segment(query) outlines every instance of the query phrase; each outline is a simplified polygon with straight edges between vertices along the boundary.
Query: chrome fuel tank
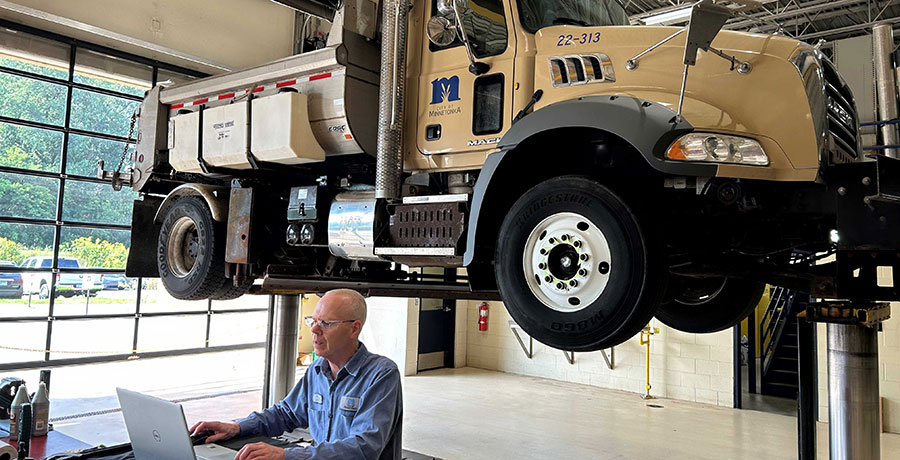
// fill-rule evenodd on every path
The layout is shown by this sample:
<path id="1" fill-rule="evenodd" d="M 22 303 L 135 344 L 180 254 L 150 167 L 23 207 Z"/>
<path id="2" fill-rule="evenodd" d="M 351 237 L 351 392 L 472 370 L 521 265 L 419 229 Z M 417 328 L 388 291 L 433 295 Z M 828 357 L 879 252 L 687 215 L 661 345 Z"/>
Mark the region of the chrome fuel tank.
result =
<path id="1" fill-rule="evenodd" d="M 356 260 L 384 260 L 374 254 L 375 239 L 384 223 L 383 210 L 378 207 L 374 189 L 348 191 L 336 195 L 330 207 L 328 226 L 328 243 L 330 252 L 337 257 Z"/>

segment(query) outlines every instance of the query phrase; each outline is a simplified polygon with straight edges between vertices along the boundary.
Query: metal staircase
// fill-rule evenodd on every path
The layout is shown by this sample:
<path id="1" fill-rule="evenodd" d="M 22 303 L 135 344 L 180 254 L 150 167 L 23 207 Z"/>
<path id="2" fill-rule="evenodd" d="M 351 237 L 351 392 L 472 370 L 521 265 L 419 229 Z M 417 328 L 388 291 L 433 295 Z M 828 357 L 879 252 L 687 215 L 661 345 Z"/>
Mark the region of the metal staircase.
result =
<path id="1" fill-rule="evenodd" d="M 767 395 L 791 398 L 796 398 L 798 389 L 798 360 L 797 315 L 808 301 L 808 296 L 786 288 L 772 286 L 769 303 L 760 325 L 760 329 L 763 333 L 761 337 L 762 355 L 761 393 Z"/>

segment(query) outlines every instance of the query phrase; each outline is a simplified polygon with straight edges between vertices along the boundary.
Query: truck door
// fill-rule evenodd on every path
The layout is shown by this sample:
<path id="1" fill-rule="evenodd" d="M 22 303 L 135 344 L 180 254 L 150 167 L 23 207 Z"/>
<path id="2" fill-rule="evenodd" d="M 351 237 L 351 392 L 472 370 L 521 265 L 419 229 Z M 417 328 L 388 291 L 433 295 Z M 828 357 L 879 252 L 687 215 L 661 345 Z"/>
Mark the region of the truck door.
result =
<path id="1" fill-rule="evenodd" d="M 467 6 L 462 12 L 462 19 L 475 59 L 489 65 L 489 70 L 478 77 L 469 71 L 469 62 L 464 44 L 458 37 L 448 46 L 438 46 L 430 42 L 425 32 L 421 53 L 421 70 L 418 83 L 416 150 L 427 156 L 441 156 L 449 154 L 485 152 L 495 147 L 501 136 L 510 126 L 513 107 L 513 71 L 516 46 L 509 1 L 504 0 L 469 0 Z M 439 0 L 426 0 L 424 28 L 431 17 L 440 15 L 437 4 Z M 452 158 L 445 158 L 441 161 L 433 158 L 435 165 L 454 167 Z M 456 22 L 450 12 L 451 23 Z"/>

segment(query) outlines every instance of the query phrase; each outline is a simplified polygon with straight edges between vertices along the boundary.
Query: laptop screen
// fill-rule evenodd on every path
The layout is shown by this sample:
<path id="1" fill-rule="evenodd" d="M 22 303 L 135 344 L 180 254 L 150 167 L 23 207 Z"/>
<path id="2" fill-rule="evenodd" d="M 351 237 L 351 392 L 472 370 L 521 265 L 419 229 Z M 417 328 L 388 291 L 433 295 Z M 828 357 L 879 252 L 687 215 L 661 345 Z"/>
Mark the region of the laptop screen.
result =
<path id="1" fill-rule="evenodd" d="M 118 398 L 134 454 L 136 460 L 192 460 L 196 458 L 181 405 L 157 398 L 117 387 Z"/>

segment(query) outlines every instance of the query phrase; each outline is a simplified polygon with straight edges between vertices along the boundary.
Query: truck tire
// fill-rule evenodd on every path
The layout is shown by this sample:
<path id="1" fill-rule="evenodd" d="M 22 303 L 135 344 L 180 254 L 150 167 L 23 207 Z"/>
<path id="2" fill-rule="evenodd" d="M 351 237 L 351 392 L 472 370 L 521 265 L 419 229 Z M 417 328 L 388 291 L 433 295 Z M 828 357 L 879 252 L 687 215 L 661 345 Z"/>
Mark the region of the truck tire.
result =
<path id="1" fill-rule="evenodd" d="M 228 280 L 225 276 L 224 249 L 224 226 L 214 221 L 206 204 L 200 197 L 188 196 L 179 199 L 169 210 L 162 224 L 158 241 L 158 271 L 165 289 L 174 297 L 181 300 L 195 300 L 206 299 L 220 290 Z"/>
<path id="2" fill-rule="evenodd" d="M 48 299 L 50 296 L 50 286 L 46 283 L 42 282 L 40 285 L 39 289 L 38 294 L 39 299 Z"/>
<path id="3" fill-rule="evenodd" d="M 629 339 L 648 323 L 662 299 L 667 275 L 657 239 L 643 228 L 637 216 L 616 193 L 588 178 L 576 176 L 564 176 L 545 181 L 526 192 L 512 207 L 501 225 L 495 255 L 495 270 L 498 287 L 509 314 L 531 337 L 554 348 L 575 351 L 591 351 L 608 348 Z"/>
<path id="4" fill-rule="evenodd" d="M 671 276 L 666 299 L 656 313 L 656 318 L 668 326 L 684 332 L 695 333 L 713 333 L 733 327 L 753 312 L 762 297 L 766 283 L 728 277 L 694 278 L 679 276 Z"/>
<path id="5" fill-rule="evenodd" d="M 254 278 L 247 277 L 241 285 L 235 287 L 231 279 L 227 279 L 226 282 L 221 289 L 211 296 L 210 299 L 215 300 L 232 300 L 242 296 L 248 292 L 253 284 Z"/>

